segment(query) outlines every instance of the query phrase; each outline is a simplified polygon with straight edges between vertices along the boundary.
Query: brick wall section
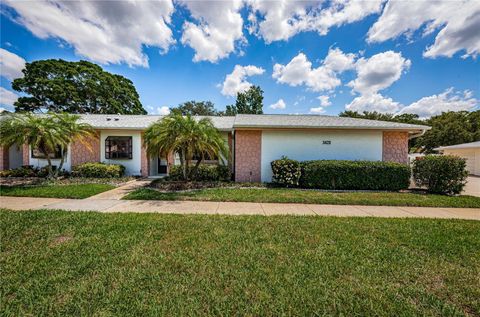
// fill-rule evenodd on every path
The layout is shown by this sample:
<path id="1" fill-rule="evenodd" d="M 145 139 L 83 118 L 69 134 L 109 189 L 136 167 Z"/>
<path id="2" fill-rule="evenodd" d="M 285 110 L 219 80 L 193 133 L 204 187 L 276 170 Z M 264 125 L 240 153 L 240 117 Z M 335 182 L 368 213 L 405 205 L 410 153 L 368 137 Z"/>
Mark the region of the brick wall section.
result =
<path id="1" fill-rule="evenodd" d="M 7 170 L 9 167 L 9 148 L 5 147 L 0 147 L 0 171 Z"/>
<path id="2" fill-rule="evenodd" d="M 395 162 L 407 164 L 408 162 L 408 132 L 383 132 L 383 147 L 382 160 L 385 161 Z"/>
<path id="3" fill-rule="evenodd" d="M 23 163 L 24 166 L 30 165 L 29 159 L 30 149 L 28 144 L 24 144 L 22 149 Z"/>
<path id="4" fill-rule="evenodd" d="M 235 181 L 240 182 L 261 182 L 261 142 L 262 132 L 258 130 L 237 130 L 235 134 Z"/>
<path id="5" fill-rule="evenodd" d="M 143 136 L 142 134 L 141 157 L 141 175 L 144 177 L 148 177 L 149 175 L 149 161 L 147 155 L 146 148 L 144 145 L 144 141 Z"/>
<path id="6" fill-rule="evenodd" d="M 75 142 L 71 145 L 70 149 L 71 153 L 71 163 L 72 167 L 81 164 L 88 162 L 100 162 L 100 152 L 101 150 L 99 133 L 96 136 L 84 141 L 90 145 L 90 148 L 86 145 L 80 142 Z"/>

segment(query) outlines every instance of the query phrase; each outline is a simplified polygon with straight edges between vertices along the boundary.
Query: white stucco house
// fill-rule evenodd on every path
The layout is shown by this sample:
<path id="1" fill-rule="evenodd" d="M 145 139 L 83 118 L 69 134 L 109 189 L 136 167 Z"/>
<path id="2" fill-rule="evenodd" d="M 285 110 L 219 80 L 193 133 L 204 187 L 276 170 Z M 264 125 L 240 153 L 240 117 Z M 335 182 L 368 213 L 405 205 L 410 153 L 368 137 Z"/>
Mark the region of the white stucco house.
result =
<path id="1" fill-rule="evenodd" d="M 422 134 L 431 127 L 428 126 L 322 115 L 273 115 L 269 114 L 257 115 L 240 114 L 235 116 L 210 117 L 214 125 L 223 135 L 230 151 L 230 162 L 235 180 L 241 182 L 271 182 L 272 173 L 270 163 L 284 156 L 301 161 L 326 159 L 341 160 L 391 161 L 408 164 L 408 140 Z M 178 163 L 173 154 L 166 157 L 157 156 L 148 158 L 143 142 L 143 131 L 164 116 L 154 115 L 99 115 L 90 114 L 81 116 L 81 121 L 90 124 L 97 132 L 97 136 L 91 140 L 91 150 L 87 150 L 83 144 L 71 144 L 68 150 L 64 168 L 68 170 L 77 165 L 87 162 L 96 162 L 115 163 L 125 165 L 127 175 L 159 176 L 168 174 L 170 166 Z M 30 145 L 0 150 L 0 170 L 23 165 L 32 165 L 40 167 L 46 165 L 46 159 L 37 154 Z M 50 158 L 55 159 L 55 152 Z"/>

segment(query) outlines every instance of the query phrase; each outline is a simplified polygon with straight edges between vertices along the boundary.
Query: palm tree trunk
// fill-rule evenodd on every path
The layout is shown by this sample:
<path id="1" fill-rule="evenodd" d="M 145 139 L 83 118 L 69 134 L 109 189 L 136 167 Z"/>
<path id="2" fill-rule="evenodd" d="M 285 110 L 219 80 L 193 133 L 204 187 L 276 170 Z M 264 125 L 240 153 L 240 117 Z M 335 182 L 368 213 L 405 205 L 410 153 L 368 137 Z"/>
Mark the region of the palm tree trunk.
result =
<path id="1" fill-rule="evenodd" d="M 61 150 L 61 158 L 60 163 L 58 167 L 54 172 L 54 176 L 55 178 L 58 177 L 58 173 L 62 170 L 63 167 L 66 154 L 66 150 L 65 152 L 63 148 Z"/>
<path id="2" fill-rule="evenodd" d="M 199 166 L 202 161 L 202 158 L 200 158 L 196 163 L 193 169 L 192 169 L 190 174 L 190 178 L 192 178 L 197 174 Z"/>
<path id="3" fill-rule="evenodd" d="M 187 180 L 187 172 L 188 162 L 186 162 L 185 157 L 185 149 L 182 149 L 180 153 L 180 159 L 182 170 L 182 172 L 184 180 Z"/>

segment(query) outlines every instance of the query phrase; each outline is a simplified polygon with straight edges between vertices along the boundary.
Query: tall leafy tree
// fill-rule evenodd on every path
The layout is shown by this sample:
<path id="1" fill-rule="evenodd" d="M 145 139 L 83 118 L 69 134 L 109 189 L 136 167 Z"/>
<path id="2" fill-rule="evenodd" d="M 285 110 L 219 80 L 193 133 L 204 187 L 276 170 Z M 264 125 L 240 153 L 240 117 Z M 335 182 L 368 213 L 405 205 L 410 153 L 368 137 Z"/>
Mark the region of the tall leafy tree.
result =
<path id="1" fill-rule="evenodd" d="M 219 115 L 219 112 L 215 109 L 214 104 L 210 101 L 200 101 L 200 102 L 191 100 L 193 101 L 188 101 L 181 104 L 177 107 L 170 109 L 172 113 L 185 115 L 189 115 L 196 116 L 194 115 L 205 116 L 212 116 Z"/>
<path id="2" fill-rule="evenodd" d="M 247 114 L 263 114 L 263 90 L 258 86 L 251 86 L 250 88 L 243 92 L 237 94 L 237 97 L 235 105 L 226 105 L 226 115 Z"/>
<path id="3" fill-rule="evenodd" d="M 57 112 L 105 114 L 147 114 L 139 100 L 139 96 L 132 82 L 123 76 L 104 71 L 100 66 L 86 61 L 70 62 L 59 59 L 50 59 L 27 63 L 23 72 L 24 76 L 16 79 L 12 82 L 12 89 L 27 95 L 18 99 L 14 104 L 16 112 L 43 112 L 48 111 Z"/>
<path id="4" fill-rule="evenodd" d="M 212 122 L 209 118 L 205 118 L 198 120 L 188 114 L 184 116 L 178 113 L 174 113 L 154 123 L 144 132 L 144 143 L 149 157 L 154 157 L 160 154 L 166 156 L 170 153 L 177 153 L 179 156 L 184 180 L 188 180 L 197 173 L 198 168 L 204 157 L 228 157 L 228 149 L 223 138 L 220 133 L 214 126 Z M 194 167 L 190 169 L 190 165 L 195 155 L 201 157 L 197 161 Z"/>
<path id="5" fill-rule="evenodd" d="M 67 153 L 68 145 L 74 142 L 80 142 L 84 144 L 90 149 L 89 138 L 93 136 L 94 132 L 93 128 L 89 125 L 84 123 L 78 122 L 80 116 L 64 113 L 53 113 L 45 115 L 35 115 L 31 113 L 23 114 L 6 114 L 0 121 L 0 136 L 1 134 L 0 144 L 5 147 L 8 147 L 16 145 L 27 144 L 41 152 L 47 161 L 48 177 L 53 178 L 58 176 L 58 172 L 62 170 L 65 159 Z M 50 154 L 56 152 L 59 148 L 61 155 L 59 166 L 54 170 Z"/>
<path id="6" fill-rule="evenodd" d="M 480 115 L 480 110 L 473 112 L 462 111 L 454 112 L 445 112 L 440 115 L 432 117 L 426 121 L 426 125 L 431 125 L 432 129 L 426 132 L 421 138 L 419 142 L 425 149 L 426 152 L 433 152 L 435 147 L 452 145 L 471 142 L 480 140 L 480 125 L 479 121 Z"/>

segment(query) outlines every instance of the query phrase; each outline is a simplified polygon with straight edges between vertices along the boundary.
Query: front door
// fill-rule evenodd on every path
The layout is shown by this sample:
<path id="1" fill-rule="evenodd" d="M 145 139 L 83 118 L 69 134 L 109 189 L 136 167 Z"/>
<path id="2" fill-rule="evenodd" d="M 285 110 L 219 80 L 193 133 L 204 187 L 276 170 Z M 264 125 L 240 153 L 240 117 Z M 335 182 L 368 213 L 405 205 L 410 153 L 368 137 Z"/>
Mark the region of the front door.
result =
<path id="1" fill-rule="evenodd" d="M 166 160 L 159 157 L 158 160 L 158 174 L 167 174 L 167 162 Z"/>

